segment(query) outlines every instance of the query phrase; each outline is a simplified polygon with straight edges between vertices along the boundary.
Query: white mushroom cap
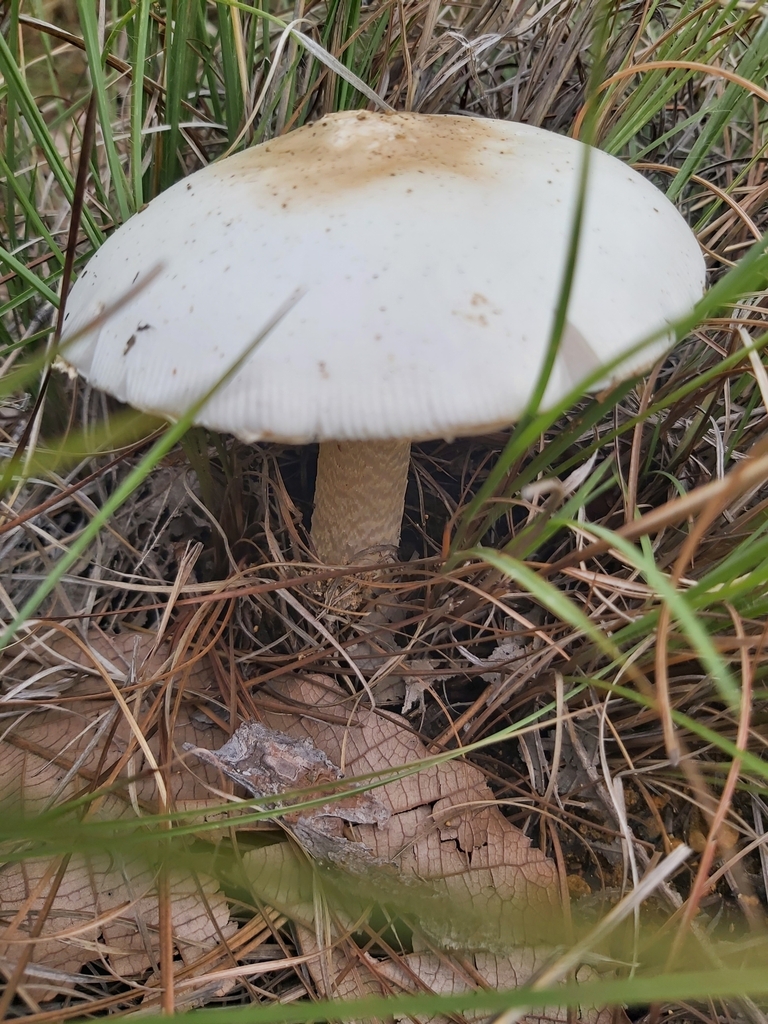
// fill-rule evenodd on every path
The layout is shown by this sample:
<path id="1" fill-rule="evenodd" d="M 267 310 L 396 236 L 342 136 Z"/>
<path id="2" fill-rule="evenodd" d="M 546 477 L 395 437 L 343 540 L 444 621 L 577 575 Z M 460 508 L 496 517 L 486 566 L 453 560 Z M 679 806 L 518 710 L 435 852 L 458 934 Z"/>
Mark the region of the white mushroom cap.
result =
<path id="1" fill-rule="evenodd" d="M 71 345 L 64 355 L 90 383 L 141 409 L 176 418 L 232 364 L 298 286 L 306 293 L 198 416 L 200 423 L 250 440 L 312 441 L 455 437 L 514 422 L 528 401 L 551 329 L 575 200 L 582 144 L 542 130 L 509 122 L 458 117 L 348 112 L 332 116 L 212 165 L 173 186 L 117 231 L 96 254 L 71 291 L 63 340 L 120 297 L 159 261 L 163 272 L 96 330 Z M 702 294 L 705 268 L 696 240 L 682 218 L 654 186 L 616 159 L 596 151 L 592 162 L 586 214 L 567 329 L 543 404 L 553 404 L 593 369 L 686 312 Z M 614 377 L 627 376 L 652 362 L 669 342 L 665 339 L 638 355 Z"/>

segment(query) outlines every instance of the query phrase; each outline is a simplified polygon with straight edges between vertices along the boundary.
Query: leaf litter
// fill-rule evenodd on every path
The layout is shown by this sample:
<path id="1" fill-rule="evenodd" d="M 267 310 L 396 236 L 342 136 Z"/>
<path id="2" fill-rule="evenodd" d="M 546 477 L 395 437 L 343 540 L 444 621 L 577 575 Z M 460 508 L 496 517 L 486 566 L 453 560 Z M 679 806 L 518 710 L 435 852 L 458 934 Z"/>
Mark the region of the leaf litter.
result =
<path id="1" fill-rule="evenodd" d="M 24 700 L 6 701 L 0 750 L 0 801 L 7 811 L 31 817 L 87 793 L 98 794 L 86 812 L 90 820 L 115 821 L 157 811 L 157 791 L 154 773 L 148 773 L 132 732 L 81 647 L 53 629 L 28 647 L 29 685 L 21 687 L 22 665 L 0 661 L 3 676 L 15 675 Z M 142 978 L 158 964 L 158 868 L 137 852 L 121 853 L 119 847 L 106 853 L 77 853 L 59 858 L 26 858 L 0 867 L 0 914 L 7 927 L 0 939 L 0 963 L 7 972 L 29 946 L 45 901 L 53 896 L 42 930 L 36 930 L 27 972 L 38 1002 L 74 989 L 71 979 L 88 963 L 98 962 L 112 978 L 123 980 Z M 183 868 L 169 872 L 169 901 L 175 949 L 183 965 L 190 964 L 237 930 L 226 899 L 214 877 Z M 151 637 L 125 634 L 89 638 L 89 649 L 131 696 L 134 707 L 141 711 L 141 698 L 165 660 L 160 654 L 151 654 Z M 178 767 L 166 776 L 169 796 L 178 809 L 203 809 L 212 803 L 204 780 Z M 196 719 L 189 704 L 178 709 L 173 735 L 177 741 L 207 741 L 211 726 Z M 157 759 L 160 755 L 157 733 L 146 740 Z M 45 660 L 53 663 L 40 671 Z"/>
<path id="2" fill-rule="evenodd" d="M 559 897 L 556 867 L 500 812 L 480 770 L 458 759 L 418 768 L 429 752 L 404 717 L 363 707 L 326 675 L 279 680 L 273 688 L 285 710 L 259 710 L 264 724 L 246 720 L 224 744 L 222 729 L 194 712 L 194 702 L 211 700 L 210 682 L 199 669 L 186 682 L 187 701 L 176 709 L 171 742 L 185 752 L 167 773 L 169 806 L 194 811 L 196 821 L 211 820 L 204 811 L 225 799 L 226 778 L 269 801 L 292 840 L 241 850 L 241 869 L 255 898 L 295 922 L 298 948 L 321 995 L 348 996 L 385 990 L 459 992 L 477 985 L 513 986 L 530 979 L 549 956 L 542 937 L 555 920 Z M 13 674 L 23 707 L 5 711 L 0 800 L 32 816 L 89 792 L 98 795 L 85 812 L 90 820 L 119 820 L 153 812 L 158 804 L 157 781 L 128 726 L 109 699 L 94 660 L 111 673 L 140 721 L 169 665 L 166 645 L 155 651 L 151 635 L 89 637 L 90 657 L 66 635 L 50 630 L 28 643 L 26 663 L 6 657 L 2 668 Z M 108 976 L 144 988 L 159 964 L 159 867 L 137 852 L 118 850 L 8 862 L 0 871 L 0 913 L 6 922 L 0 961 L 9 972 L 33 939 L 24 984 L 39 1002 L 74 990 L 88 965 L 98 963 Z M 218 879 L 182 865 L 170 871 L 169 892 L 174 949 L 186 968 L 231 939 L 238 928 Z M 384 907 L 411 936 L 408 951 L 375 954 L 357 944 L 373 910 Z M 397 766 L 414 766 L 409 773 L 373 788 L 348 787 L 352 776 L 379 776 L 379 783 Z M 157 760 L 163 756 L 155 729 L 146 738 Z M 555 1008 L 540 1019 L 566 1019 Z M 312 806 L 290 810 L 302 795 Z M 224 981 L 209 997 L 221 996 L 228 986 Z M 34 929 L 45 904 L 46 920 Z"/>
<path id="3" fill-rule="evenodd" d="M 307 965 L 323 996 L 347 998 L 380 992 L 383 978 L 394 991 L 460 992 L 479 984 L 510 988 L 530 980 L 552 951 L 540 947 L 556 920 L 559 900 L 556 866 L 501 814 L 481 771 L 464 761 L 448 760 L 404 775 L 371 791 L 280 816 L 297 845 L 276 844 L 243 855 L 243 870 L 263 901 L 277 905 L 297 922 L 301 950 L 318 954 Z M 366 709 L 325 676 L 284 680 L 274 689 L 286 703 L 285 712 L 263 712 L 269 729 L 246 722 L 219 752 L 193 750 L 196 755 L 259 796 L 276 795 L 285 782 L 300 790 L 343 778 L 336 765 L 343 763 L 345 776 L 387 776 L 395 766 L 417 765 L 429 757 L 426 747 L 401 716 Z M 358 946 L 349 933 L 360 931 L 372 904 L 382 904 L 408 919 L 414 951 L 378 958 Z M 317 886 L 322 891 L 327 918 L 317 920 Z M 566 1020 L 566 1012 L 553 1009 L 539 1016 L 546 1020 Z M 356 842 L 343 836 L 344 822 L 355 822 Z M 336 715 L 335 723 L 313 717 L 313 708 Z"/>

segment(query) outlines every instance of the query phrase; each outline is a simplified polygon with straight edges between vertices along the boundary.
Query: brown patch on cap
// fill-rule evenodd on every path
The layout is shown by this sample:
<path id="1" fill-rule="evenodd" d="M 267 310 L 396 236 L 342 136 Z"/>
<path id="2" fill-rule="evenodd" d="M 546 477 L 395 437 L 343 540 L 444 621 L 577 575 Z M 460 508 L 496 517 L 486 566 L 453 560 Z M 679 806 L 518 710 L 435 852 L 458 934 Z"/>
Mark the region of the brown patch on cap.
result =
<path id="1" fill-rule="evenodd" d="M 451 310 L 451 314 L 460 318 L 470 323 L 485 327 L 489 324 L 488 313 L 497 316 L 502 316 L 502 310 L 490 304 L 490 300 L 482 293 L 474 292 L 470 299 L 471 311 L 456 309 Z M 482 308 L 482 312 L 478 308 Z"/>
<path id="2" fill-rule="evenodd" d="M 493 122 L 453 116 L 428 116 L 403 113 L 389 114 L 347 112 L 332 115 L 232 157 L 223 166 L 222 187 L 233 180 L 258 186 L 260 196 L 269 195 L 277 206 L 288 198 L 315 202 L 319 195 L 334 196 L 367 186 L 379 180 L 407 173 L 451 174 L 479 180 L 490 173 L 483 166 L 482 151 L 498 146 L 498 133 Z M 216 173 L 215 164 L 209 170 Z"/>

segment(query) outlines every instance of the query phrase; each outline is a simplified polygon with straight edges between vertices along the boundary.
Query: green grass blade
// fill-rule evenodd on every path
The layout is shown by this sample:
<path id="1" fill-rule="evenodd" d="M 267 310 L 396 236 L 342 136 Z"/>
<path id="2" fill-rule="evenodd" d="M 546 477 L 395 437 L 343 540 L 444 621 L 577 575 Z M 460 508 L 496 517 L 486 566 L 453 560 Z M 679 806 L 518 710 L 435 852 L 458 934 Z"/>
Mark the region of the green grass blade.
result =
<path id="1" fill-rule="evenodd" d="M 144 202 L 142 168 L 143 164 L 142 135 L 144 120 L 144 96 L 143 81 L 147 61 L 150 9 L 150 0 L 137 0 L 133 30 L 134 47 L 133 52 L 133 71 L 130 106 L 131 132 L 131 170 L 134 207 L 139 210 Z"/>
<path id="2" fill-rule="evenodd" d="M 0 246 L 0 263 L 4 263 L 24 281 L 31 285 L 39 297 L 49 302 L 58 309 L 59 302 L 58 295 L 31 270 L 21 261 Z"/>
<path id="3" fill-rule="evenodd" d="M 729 83 L 720 97 L 707 109 L 699 111 L 706 122 L 689 154 L 671 184 L 667 194 L 672 201 L 679 196 L 693 174 L 699 169 L 721 136 L 725 126 L 734 121 L 738 106 L 751 103 L 751 96 L 745 94 L 743 87 L 735 83 Z M 743 56 L 736 69 L 737 74 L 749 81 L 763 82 L 768 74 L 768 21 L 765 21 Z"/>
<path id="4" fill-rule="evenodd" d="M 5 91 L 4 116 L 5 155 L 3 162 L 5 168 L 4 172 L 8 177 L 6 184 L 6 212 L 14 210 L 14 192 L 18 191 L 14 186 L 16 159 L 16 138 L 18 107 L 15 90 L 7 87 Z M 10 42 L 9 51 L 12 60 L 18 63 L 19 15 L 19 0 L 12 0 L 7 16 L 7 37 Z M 6 215 L 5 226 L 8 233 L 8 248 L 15 249 L 18 243 L 15 217 Z"/>
<path id="5" fill-rule="evenodd" d="M 234 11 L 225 4 L 217 3 L 219 27 L 219 43 L 221 52 L 224 93 L 225 122 L 227 126 L 229 145 L 233 144 L 245 120 L 245 112 L 243 92 L 235 35 L 235 27 L 233 23 Z"/>
<path id="6" fill-rule="evenodd" d="M 96 9 L 90 0 L 78 0 L 77 4 L 89 66 L 92 87 L 96 93 L 98 114 L 104 148 L 119 213 L 119 222 L 125 222 L 132 212 L 128 186 L 120 155 L 115 145 L 111 122 L 112 112 L 104 70 L 104 63 L 98 40 L 98 26 L 96 18 Z"/>
<path id="7" fill-rule="evenodd" d="M 58 151 L 53 139 L 14 57 L 2 34 L 0 34 L 0 73 L 5 79 L 9 93 L 13 93 L 14 99 L 46 161 L 57 181 L 67 201 L 72 203 L 74 192 L 74 180 Z M 83 226 L 92 244 L 97 247 L 104 237 L 86 207 L 83 212 Z"/>
<path id="8" fill-rule="evenodd" d="M 51 569 L 47 577 L 24 604 L 0 637 L 0 652 L 10 643 L 18 630 L 35 612 L 41 603 L 51 592 L 65 573 L 73 566 L 87 549 L 98 533 L 136 488 L 148 475 L 161 459 L 180 439 L 191 425 L 200 410 L 214 393 L 234 374 L 250 355 L 254 348 L 263 340 L 295 303 L 297 299 L 293 297 L 280 309 L 244 352 L 203 396 L 189 408 L 187 412 L 160 437 L 146 457 L 132 470 L 93 517 L 88 525 Z"/>
<path id="9" fill-rule="evenodd" d="M 740 691 L 728 666 L 715 647 L 694 610 L 687 603 L 685 592 L 677 589 L 666 575 L 658 570 L 654 562 L 630 542 L 619 536 L 615 532 L 594 523 L 572 523 L 581 529 L 592 533 L 600 539 L 606 540 L 643 574 L 647 583 L 667 605 L 673 618 L 677 620 L 696 650 L 698 656 L 712 677 L 722 698 L 733 707 L 738 707 Z"/>
<path id="10" fill-rule="evenodd" d="M 757 997 L 768 995 L 768 973 L 763 966 L 743 968 L 656 974 L 652 976 L 573 983 L 538 990 L 525 986 L 506 992 L 489 989 L 477 990 L 449 996 L 419 995 L 370 996 L 354 1000 L 333 1000 L 282 1005 L 278 1003 L 193 1011 L 188 1015 L 190 1024 L 316 1024 L 329 1020 L 349 1021 L 417 1017 L 427 1015 L 469 1012 L 486 1015 L 516 1008 L 542 1009 L 554 1006 L 579 1008 L 621 1005 L 639 1006 L 707 997 L 711 999 L 750 996 Z M 142 1017 L 143 1024 L 164 1024 L 165 1016 L 148 1014 Z"/>
<path id="11" fill-rule="evenodd" d="M 24 212 L 26 220 L 27 235 L 38 235 L 42 237 L 61 266 L 64 264 L 64 254 L 49 231 L 47 225 L 35 206 L 33 199 L 22 187 L 2 153 L 0 153 L 0 173 L 6 177 L 7 187 L 9 198 L 9 211 L 13 209 L 15 199 L 21 207 Z M 8 216 L 6 221 L 9 225 L 15 223 L 14 216 Z M 15 233 L 9 232 L 9 239 L 13 238 Z"/>
<path id="12" fill-rule="evenodd" d="M 671 716 L 676 725 L 696 736 L 706 744 L 726 754 L 729 759 L 738 759 L 745 770 L 768 782 L 768 761 L 748 750 L 740 749 L 728 738 L 700 723 L 690 716 L 673 708 L 671 712 Z M 592 676 L 590 684 L 610 694 L 622 697 L 636 704 L 653 710 L 657 709 L 655 701 L 627 687 Z M 727 761 L 721 765 L 723 777 L 727 772 L 729 765 Z"/>
<path id="13" fill-rule="evenodd" d="M 588 637 L 596 647 L 612 660 L 621 659 L 621 653 L 612 640 L 576 605 L 556 586 L 548 581 L 522 562 L 505 553 L 489 548 L 478 546 L 463 553 L 465 558 L 475 558 L 499 570 L 522 587 L 562 622 Z"/>
<path id="14" fill-rule="evenodd" d="M 194 0 L 177 0 L 173 21 L 169 16 L 166 20 L 166 48 L 165 67 L 167 84 L 165 118 L 170 130 L 164 133 L 161 179 L 161 189 L 168 188 L 179 177 L 178 150 L 180 138 L 179 124 L 182 120 L 182 105 L 190 88 L 194 87 L 194 65 L 192 45 L 192 36 L 196 11 Z"/>

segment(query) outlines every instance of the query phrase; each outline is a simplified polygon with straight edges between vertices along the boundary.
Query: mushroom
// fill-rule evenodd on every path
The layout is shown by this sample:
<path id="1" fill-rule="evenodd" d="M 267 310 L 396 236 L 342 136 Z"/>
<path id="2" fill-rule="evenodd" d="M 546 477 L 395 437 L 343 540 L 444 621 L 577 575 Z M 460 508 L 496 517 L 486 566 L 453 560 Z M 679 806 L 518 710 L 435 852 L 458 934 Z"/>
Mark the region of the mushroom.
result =
<path id="1" fill-rule="evenodd" d="M 70 292 L 64 342 L 162 261 L 162 271 L 109 319 L 65 348 L 65 359 L 91 383 L 136 407 L 174 420 L 209 388 L 240 356 L 277 308 L 300 286 L 303 297 L 202 409 L 197 422 L 248 441 L 321 442 L 311 538 L 324 563 L 343 564 L 391 553 L 399 541 L 411 441 L 483 433 L 514 422 L 526 406 L 551 332 L 578 187 L 582 143 L 546 131 L 511 122 L 466 117 L 352 112 L 335 114 L 206 167 L 170 188 L 119 229 L 96 254 Z M 649 182 L 618 160 L 594 150 L 568 319 L 542 407 L 554 404 L 590 373 L 685 313 L 703 293 L 704 263 L 693 233 L 668 200 Z M 670 343 L 667 335 L 628 359 L 600 383 L 633 375 L 654 361 Z"/>

